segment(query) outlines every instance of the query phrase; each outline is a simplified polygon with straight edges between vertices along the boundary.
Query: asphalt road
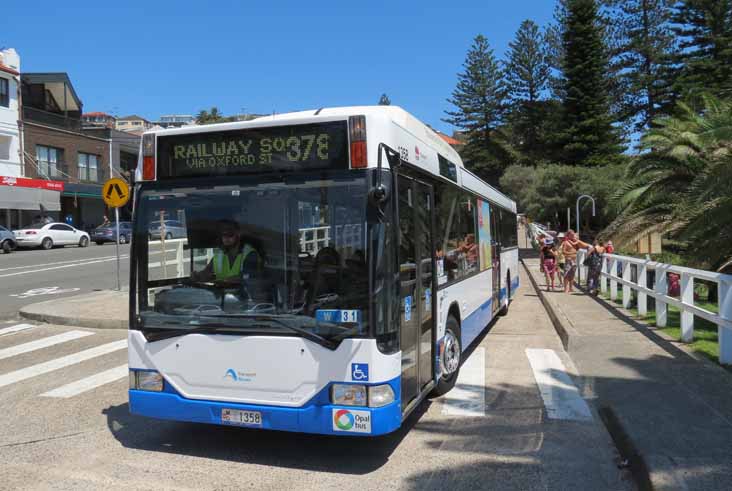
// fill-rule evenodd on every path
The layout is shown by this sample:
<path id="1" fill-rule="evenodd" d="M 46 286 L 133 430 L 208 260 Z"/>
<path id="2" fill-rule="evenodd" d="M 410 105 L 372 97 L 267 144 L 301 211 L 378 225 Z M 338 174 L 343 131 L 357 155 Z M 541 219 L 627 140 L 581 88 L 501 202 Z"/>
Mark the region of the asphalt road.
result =
<path id="1" fill-rule="evenodd" d="M 0 319 L 14 318 L 21 307 L 30 303 L 102 289 L 113 289 L 117 288 L 116 269 L 116 247 L 112 243 L 100 246 L 93 243 L 85 248 L 70 246 L 47 251 L 36 249 L 20 249 L 10 254 L 0 254 Z M 122 287 L 127 288 L 129 273 L 129 245 L 121 245 L 120 250 L 120 275 Z"/>
<path id="2" fill-rule="evenodd" d="M 470 352 L 455 389 L 443 397 L 424 402 L 397 432 L 380 438 L 329 437 L 153 420 L 129 415 L 127 400 L 125 331 L 78 329 L 70 327 L 17 325 L 17 321 L 0 323 L 0 459 L 2 466 L 1 489 L 338 489 L 342 490 L 435 489 L 563 490 L 568 489 L 623 490 L 634 488 L 626 473 L 619 469 L 617 453 L 593 406 L 592 393 L 576 376 L 572 361 L 568 358 L 527 278 L 522 274 L 522 287 L 507 316 L 499 319 Z M 112 346 L 106 352 L 90 359 L 81 355 L 98 346 Z M 76 271 L 79 281 L 93 276 Z M 76 251 L 55 251 L 51 254 L 76 254 Z M 97 263 L 109 271 L 113 267 L 106 263 Z M 70 268 L 63 275 L 86 267 Z"/>

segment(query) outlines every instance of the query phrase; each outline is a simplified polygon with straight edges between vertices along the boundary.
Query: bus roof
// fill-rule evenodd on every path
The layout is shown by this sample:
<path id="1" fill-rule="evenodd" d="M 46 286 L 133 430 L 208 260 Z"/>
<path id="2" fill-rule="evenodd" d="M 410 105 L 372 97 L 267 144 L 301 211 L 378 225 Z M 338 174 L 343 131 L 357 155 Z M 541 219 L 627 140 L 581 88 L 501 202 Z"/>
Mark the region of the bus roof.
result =
<path id="1" fill-rule="evenodd" d="M 477 193 L 482 195 L 498 204 L 515 212 L 517 207 L 512 200 L 467 170 L 456 150 L 443 140 L 435 131 L 399 106 L 389 105 L 378 105 L 376 106 L 350 106 L 322 108 L 263 116 L 249 121 L 233 122 L 204 125 L 185 126 L 180 128 L 158 129 L 146 132 L 162 136 L 191 134 L 263 127 L 277 125 L 315 123 L 330 120 L 346 119 L 351 116 L 361 115 L 390 122 L 399 129 L 427 145 L 454 164 L 458 168 L 459 179 L 458 184 Z M 439 171 L 429 165 L 419 166 L 433 174 L 439 175 Z M 381 127 L 385 131 L 389 131 L 388 127 Z M 396 141 L 402 141 L 399 136 Z"/>

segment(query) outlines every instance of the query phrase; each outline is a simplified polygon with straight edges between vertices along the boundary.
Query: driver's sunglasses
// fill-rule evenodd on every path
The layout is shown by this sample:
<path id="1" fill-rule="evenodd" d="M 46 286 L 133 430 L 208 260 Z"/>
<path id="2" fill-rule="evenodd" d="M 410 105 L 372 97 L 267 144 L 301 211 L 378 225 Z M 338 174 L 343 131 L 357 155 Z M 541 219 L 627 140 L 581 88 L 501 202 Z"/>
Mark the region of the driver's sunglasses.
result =
<path id="1" fill-rule="evenodd" d="M 220 233 L 222 237 L 229 237 L 231 238 L 236 236 L 236 233 L 232 231 L 224 231 Z"/>

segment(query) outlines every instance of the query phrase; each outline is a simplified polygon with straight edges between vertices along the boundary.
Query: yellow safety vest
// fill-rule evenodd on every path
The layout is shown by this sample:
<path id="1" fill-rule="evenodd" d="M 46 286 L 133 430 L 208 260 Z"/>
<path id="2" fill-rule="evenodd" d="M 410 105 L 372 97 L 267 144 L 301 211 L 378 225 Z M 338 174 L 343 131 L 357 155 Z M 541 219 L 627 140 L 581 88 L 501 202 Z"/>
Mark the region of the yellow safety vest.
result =
<path id="1" fill-rule="evenodd" d="M 232 263 L 229 259 L 228 255 L 221 250 L 217 251 L 214 257 L 213 266 L 214 274 L 217 280 L 228 280 L 226 279 L 241 277 L 244 260 L 251 253 L 257 254 L 256 250 L 248 244 L 246 244 L 242 252 L 237 255 Z"/>

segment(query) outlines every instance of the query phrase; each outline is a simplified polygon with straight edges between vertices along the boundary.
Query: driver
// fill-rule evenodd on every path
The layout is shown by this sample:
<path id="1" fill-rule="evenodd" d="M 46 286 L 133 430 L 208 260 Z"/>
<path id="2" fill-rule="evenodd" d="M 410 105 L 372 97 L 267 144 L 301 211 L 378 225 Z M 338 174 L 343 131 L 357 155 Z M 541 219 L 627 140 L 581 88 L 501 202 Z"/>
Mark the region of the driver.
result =
<path id="1" fill-rule="evenodd" d="M 242 240 L 238 224 L 231 220 L 220 220 L 219 225 L 219 236 L 221 248 L 216 251 L 213 258 L 203 270 L 192 273 L 191 278 L 196 281 L 213 281 L 218 284 L 234 286 L 240 285 L 242 280 L 258 277 L 261 267 L 261 257 L 257 250 L 250 244 Z"/>

